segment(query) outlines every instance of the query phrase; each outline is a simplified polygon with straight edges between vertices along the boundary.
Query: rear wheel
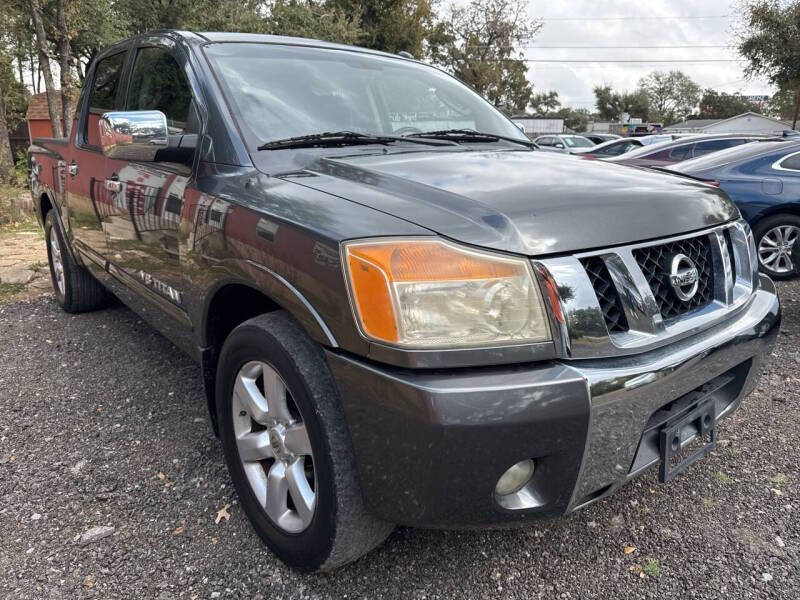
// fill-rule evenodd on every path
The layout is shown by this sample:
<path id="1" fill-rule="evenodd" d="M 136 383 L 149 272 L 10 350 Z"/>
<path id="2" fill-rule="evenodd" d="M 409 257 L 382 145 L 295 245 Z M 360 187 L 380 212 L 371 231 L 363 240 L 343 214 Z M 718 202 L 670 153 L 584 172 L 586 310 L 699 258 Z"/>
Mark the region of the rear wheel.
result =
<path id="1" fill-rule="evenodd" d="M 47 247 L 48 259 L 53 287 L 57 301 L 66 312 L 75 313 L 93 310 L 100 308 L 105 304 L 107 297 L 105 289 L 88 271 L 73 260 L 69 253 L 54 210 L 50 210 L 45 217 L 45 236 Z"/>
<path id="2" fill-rule="evenodd" d="M 794 264 L 792 257 L 792 250 L 800 235 L 800 217 L 789 214 L 780 214 L 768 217 L 756 224 L 754 231 L 760 268 L 764 272 L 776 279 L 785 279 L 794 275 L 798 266 Z"/>
<path id="3" fill-rule="evenodd" d="M 238 326 L 225 341 L 220 357 L 217 374 L 217 413 L 226 461 L 242 507 L 258 534 L 277 556 L 290 566 L 305 570 L 329 570 L 355 560 L 382 542 L 394 526 L 374 518 L 364 507 L 357 475 L 354 454 L 335 386 L 321 350 L 286 312 L 278 311 L 254 318 Z"/>

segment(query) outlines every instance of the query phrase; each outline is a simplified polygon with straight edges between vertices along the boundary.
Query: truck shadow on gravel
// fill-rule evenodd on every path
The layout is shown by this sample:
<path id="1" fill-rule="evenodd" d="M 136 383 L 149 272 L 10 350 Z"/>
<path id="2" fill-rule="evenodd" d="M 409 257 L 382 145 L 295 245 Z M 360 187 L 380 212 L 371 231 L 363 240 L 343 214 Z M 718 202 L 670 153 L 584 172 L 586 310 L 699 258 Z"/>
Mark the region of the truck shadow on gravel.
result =
<path id="1" fill-rule="evenodd" d="M 668 485 L 658 485 L 652 472 L 626 486 L 617 495 L 565 518 L 510 530 L 432 531 L 398 528 L 383 546 L 357 562 L 334 573 L 308 576 L 286 568 L 259 542 L 239 508 L 224 465 L 221 446 L 210 431 L 198 366 L 122 305 L 83 315 L 65 315 L 50 297 L 0 307 L 0 522 L 4 532 L 0 560 L 0 596 L 7 598 L 144 597 L 172 598 L 213 597 L 419 597 L 554 597 L 566 592 L 581 598 L 650 597 L 690 591 L 700 597 L 800 596 L 800 529 L 796 496 L 800 469 L 794 459 L 798 445 L 800 284 L 781 284 L 785 323 L 772 361 L 758 389 L 720 429 L 721 443 L 711 457 Z M 105 537 L 85 536 L 100 526 Z"/>

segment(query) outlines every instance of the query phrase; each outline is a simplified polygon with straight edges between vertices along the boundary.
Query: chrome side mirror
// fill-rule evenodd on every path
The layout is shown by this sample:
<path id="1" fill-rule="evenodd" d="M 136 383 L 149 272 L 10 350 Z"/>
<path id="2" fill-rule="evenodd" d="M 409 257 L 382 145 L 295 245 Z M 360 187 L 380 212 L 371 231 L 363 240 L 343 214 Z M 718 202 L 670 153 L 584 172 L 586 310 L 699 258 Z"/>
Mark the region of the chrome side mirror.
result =
<path id="1" fill-rule="evenodd" d="M 161 111 L 122 111 L 104 113 L 98 122 L 100 143 L 103 153 L 107 157 L 115 159 L 137 161 L 153 161 L 158 150 L 169 147 L 169 136 L 166 117 Z"/>

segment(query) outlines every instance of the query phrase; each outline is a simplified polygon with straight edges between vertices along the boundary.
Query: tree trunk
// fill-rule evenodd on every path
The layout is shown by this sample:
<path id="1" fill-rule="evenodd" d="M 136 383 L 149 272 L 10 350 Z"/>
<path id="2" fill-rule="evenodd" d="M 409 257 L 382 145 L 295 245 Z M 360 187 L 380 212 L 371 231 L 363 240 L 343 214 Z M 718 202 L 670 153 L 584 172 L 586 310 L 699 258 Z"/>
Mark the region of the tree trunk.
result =
<path id="1" fill-rule="evenodd" d="M 796 129 L 797 125 L 798 118 L 800 115 L 800 86 L 798 86 L 796 90 L 796 99 L 795 106 L 792 123 L 792 130 Z"/>
<path id="2" fill-rule="evenodd" d="M 10 145 L 9 134 L 7 122 L 5 103 L 5 95 L 6 91 L 0 86 L 0 181 L 6 181 L 13 170 L 14 163 Z"/>
<path id="3" fill-rule="evenodd" d="M 65 137 L 69 138 L 73 120 L 73 98 L 75 90 L 71 49 L 71 37 L 67 21 L 67 12 L 69 0 L 58 0 L 57 8 L 58 28 L 58 56 L 60 68 L 60 75 L 63 123 Z"/>
<path id="4" fill-rule="evenodd" d="M 52 74 L 50 66 L 50 56 L 48 51 L 46 34 L 45 32 L 41 10 L 38 0 L 30 0 L 34 29 L 39 60 L 39 67 L 44 79 L 47 98 L 48 110 L 54 137 L 63 137 L 63 131 L 61 121 L 61 117 L 58 110 L 58 99 L 59 93 L 55 88 Z"/>

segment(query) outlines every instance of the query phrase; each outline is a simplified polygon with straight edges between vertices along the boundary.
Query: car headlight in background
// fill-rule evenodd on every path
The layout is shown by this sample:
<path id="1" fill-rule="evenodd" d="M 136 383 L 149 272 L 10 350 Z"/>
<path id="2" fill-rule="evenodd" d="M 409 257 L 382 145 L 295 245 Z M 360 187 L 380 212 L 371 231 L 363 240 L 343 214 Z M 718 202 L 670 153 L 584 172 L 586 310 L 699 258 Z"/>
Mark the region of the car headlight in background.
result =
<path id="1" fill-rule="evenodd" d="M 434 239 L 357 240 L 343 244 L 344 263 L 356 317 L 364 334 L 371 339 L 394 345 L 427 348 L 510 344 L 540 342 L 550 339 L 550 331 L 540 291 L 527 260 L 472 250 Z"/>

